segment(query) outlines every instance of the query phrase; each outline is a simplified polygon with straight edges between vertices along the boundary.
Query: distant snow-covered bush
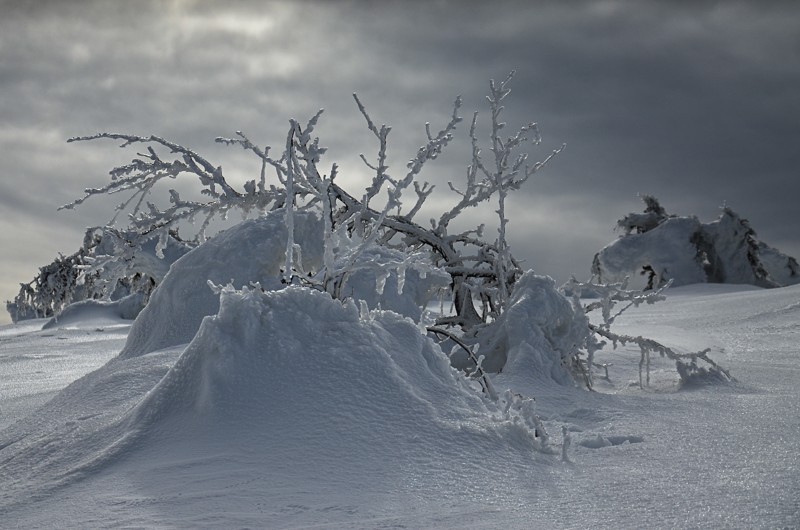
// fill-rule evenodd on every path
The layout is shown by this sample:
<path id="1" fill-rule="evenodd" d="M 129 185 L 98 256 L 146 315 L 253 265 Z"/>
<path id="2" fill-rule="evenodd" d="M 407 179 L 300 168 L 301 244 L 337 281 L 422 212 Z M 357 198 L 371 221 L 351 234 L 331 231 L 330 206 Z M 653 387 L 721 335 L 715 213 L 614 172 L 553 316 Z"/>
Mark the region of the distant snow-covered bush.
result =
<path id="1" fill-rule="evenodd" d="M 86 300 L 98 300 L 115 301 L 133 294 L 140 294 L 141 308 L 147 301 L 151 293 L 167 272 L 172 263 L 191 249 L 192 245 L 179 239 L 176 233 L 167 232 L 164 237 L 163 245 L 169 242 L 168 250 L 162 250 L 158 235 L 148 236 L 108 226 L 87 229 L 82 247 L 70 256 L 59 256 L 50 264 L 40 268 L 39 273 L 31 282 L 21 285 L 20 291 L 13 301 L 7 303 L 7 309 L 14 322 L 35 318 L 47 318 L 56 316 L 68 305 Z M 128 315 L 135 317 L 129 310 Z"/>
<path id="2" fill-rule="evenodd" d="M 615 283 L 638 274 L 647 276 L 645 289 L 654 289 L 671 281 L 674 286 L 698 283 L 720 283 L 749 284 L 768 288 L 800 283 L 800 269 L 796 260 L 760 241 L 748 221 L 728 207 L 723 207 L 720 217 L 713 222 L 703 223 L 693 216 L 679 217 L 667 214 L 654 197 L 645 195 L 643 199 L 647 206 L 643 214 L 630 213 L 618 222 L 618 227 L 625 232 L 620 238 L 605 247 L 595 255 L 592 267 L 593 276 L 599 283 Z"/>

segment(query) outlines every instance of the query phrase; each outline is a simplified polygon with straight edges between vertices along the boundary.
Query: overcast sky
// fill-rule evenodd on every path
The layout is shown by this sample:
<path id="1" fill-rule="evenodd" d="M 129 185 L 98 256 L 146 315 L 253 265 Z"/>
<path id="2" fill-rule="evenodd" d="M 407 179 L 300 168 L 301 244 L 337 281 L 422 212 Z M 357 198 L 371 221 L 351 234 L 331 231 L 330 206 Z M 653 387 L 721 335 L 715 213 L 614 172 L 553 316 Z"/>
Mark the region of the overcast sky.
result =
<path id="1" fill-rule="evenodd" d="M 13 298 L 20 282 L 27 282 L 59 253 L 70 254 L 80 246 L 85 227 L 106 223 L 116 202 L 90 201 L 76 211 L 55 211 L 78 196 L 85 187 L 104 185 L 110 167 L 128 162 L 135 152 L 119 150 L 113 142 L 66 144 L 67 137 L 104 131 L 161 135 L 206 154 L 234 180 L 255 177 L 260 165 L 241 151 L 214 145 L 213 138 L 243 130 L 261 144 L 282 145 L 289 118 L 306 119 L 321 107 L 327 109 L 317 132 L 329 150 L 327 161 L 341 164 L 343 181 L 358 186 L 369 174 L 357 154 L 374 155 L 376 147 L 350 96 L 356 91 L 377 122 L 391 125 L 389 171 L 399 175 L 424 139 L 424 122 L 445 125 L 455 96 L 463 95 L 465 118 L 478 109 L 485 124 L 487 81 L 517 70 L 504 116 L 511 127 L 537 121 L 544 141 L 529 153 L 537 160 L 564 142 L 568 148 L 518 193 L 510 206 L 512 252 L 537 272 L 565 281 L 570 274 L 587 279 L 593 253 L 615 238 L 614 223 L 627 212 L 642 210 L 639 193 L 656 194 L 670 213 L 698 215 L 704 222 L 715 219 L 723 202 L 749 219 L 763 241 L 800 257 L 800 2 L 647 2 L 643 1 L 559 2 L 394 1 L 390 2 L 257 2 L 0 0 L 0 301 Z M 469 149 L 464 126 L 456 133 L 461 142 L 427 168 L 422 178 L 437 184 L 436 201 L 453 201 L 445 182 L 463 180 Z M 490 208 L 476 219 L 493 215 Z"/>

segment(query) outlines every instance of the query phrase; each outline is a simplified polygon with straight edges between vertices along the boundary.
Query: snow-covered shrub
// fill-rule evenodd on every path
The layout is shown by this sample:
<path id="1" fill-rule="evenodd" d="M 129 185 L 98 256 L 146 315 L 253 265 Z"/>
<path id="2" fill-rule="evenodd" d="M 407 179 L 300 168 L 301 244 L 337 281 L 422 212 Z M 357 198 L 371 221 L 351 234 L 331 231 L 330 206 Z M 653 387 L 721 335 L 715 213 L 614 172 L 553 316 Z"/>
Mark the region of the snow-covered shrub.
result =
<path id="1" fill-rule="evenodd" d="M 771 276 L 762 263 L 760 252 L 761 247 L 755 232 L 750 226 L 748 220 L 741 217 L 728 207 L 724 207 L 719 218 L 711 223 L 702 225 L 702 229 L 698 236 L 698 248 L 709 283 L 723 283 L 750 284 L 767 288 L 780 286 Z M 800 276 L 796 276 L 793 280 L 789 277 L 790 283 L 800 283 Z M 793 259 L 786 256 L 786 260 Z"/>
<path id="2" fill-rule="evenodd" d="M 288 228 L 283 276 L 286 283 L 304 283 L 335 293 L 357 256 L 373 245 L 428 253 L 424 259 L 450 274 L 456 312 L 442 324 L 467 328 L 499 316 L 510 291 L 522 272 L 506 243 L 505 199 L 508 192 L 518 189 L 560 151 L 560 147 L 541 162 L 529 163 L 527 154 L 517 152 L 526 141 L 541 142 L 536 125 L 530 122 L 508 138 L 500 134 L 505 125 L 500 119 L 512 74 L 501 83 L 491 82 L 489 100 L 491 115 L 491 163 L 484 163 L 476 131 L 477 112 L 473 116 L 469 133 L 473 153 L 463 186 L 448 183 L 456 198 L 454 205 L 432 221 L 428 229 L 413 220 L 435 187 L 417 179 L 426 163 L 437 158 L 453 139 L 453 132 L 462 119 L 458 114 L 462 99 L 456 99 L 450 121 L 436 134 L 426 125 L 427 141 L 409 161 L 404 176 L 394 177 L 386 166 L 389 126 L 376 126 L 357 96 L 355 102 L 379 145 L 374 161 L 362 160 L 376 174 L 363 193 L 350 193 L 337 184 L 338 165 L 334 164 L 326 174 L 318 167 L 326 150 L 312 134 L 323 111 L 319 111 L 304 125 L 291 119 L 282 156 L 270 158 L 270 147 L 259 147 L 240 131 L 235 138 L 217 138 L 220 143 L 239 146 L 256 155 L 260 162 L 260 176 L 237 189 L 225 179 L 222 167 L 210 162 L 194 151 L 156 136 L 145 137 L 105 133 L 69 140 L 82 141 L 104 138 L 122 140 L 122 146 L 143 145 L 147 149 L 130 163 L 111 170 L 111 182 L 104 187 L 87 190 L 86 195 L 63 208 L 72 208 L 94 195 L 127 191 L 130 197 L 117 208 L 122 212 L 131 207 L 129 230 L 148 236 L 161 235 L 183 222 L 203 219 L 194 241 L 202 243 L 211 220 L 237 210 L 244 213 L 282 210 Z M 316 210 L 324 220 L 325 264 L 311 279 L 302 268 L 302 247 L 294 243 L 292 225 L 295 213 L 305 210 Z M 493 240 L 483 239 L 483 227 L 451 235 L 449 224 L 467 210 L 493 199 L 497 200 L 499 220 L 498 236 Z M 205 201 L 185 200 L 176 190 L 169 190 L 170 207 L 163 209 L 146 200 L 158 182 L 186 175 L 198 179 Z M 410 189 L 417 196 L 410 207 L 404 206 L 402 198 Z M 268 182 L 268 170 L 275 173 L 276 183 Z M 481 311 L 476 309 L 472 299 L 481 300 Z M 356 237 L 357 245 L 341 242 Z M 343 260 L 336 254 L 349 253 L 350 258 Z"/>
<path id="3" fill-rule="evenodd" d="M 595 255 L 592 266 L 593 277 L 600 283 L 618 283 L 629 277 L 639 274 L 648 276 L 645 289 L 654 289 L 671 281 L 674 286 L 696 283 L 721 283 L 750 284 L 762 287 L 776 287 L 800 283 L 797 261 L 760 241 L 748 221 L 729 208 L 724 206 L 720 217 L 713 222 L 703 223 L 693 216 L 676 217 L 668 214 L 653 196 L 643 196 L 647 207 L 644 214 L 631 213 L 617 222 L 624 234 Z"/>
<path id="4" fill-rule="evenodd" d="M 671 282 L 658 289 L 645 292 L 627 289 L 627 280 L 617 284 L 596 284 L 589 282 L 579 282 L 573 278 L 564 287 L 562 291 L 571 293 L 575 312 L 584 316 L 589 333 L 583 344 L 584 348 L 572 357 L 574 371 L 583 374 L 588 387 L 592 386 L 594 368 L 608 368 L 594 362 L 594 354 L 605 346 L 607 341 L 611 341 L 614 348 L 630 343 L 638 346 L 640 351 L 639 370 L 639 386 L 642 388 L 650 383 L 650 368 L 651 352 L 674 361 L 682 383 L 687 383 L 698 374 L 706 375 L 716 380 L 729 381 L 733 380 L 731 374 L 708 357 L 709 349 L 696 352 L 680 353 L 652 339 L 640 336 L 635 337 L 616 333 L 611 328 L 615 320 L 627 310 L 643 303 L 652 304 L 665 299 L 663 292 L 670 286 Z M 588 314 L 599 309 L 603 320 L 598 324 L 589 322 Z M 579 295 L 593 293 L 595 299 L 583 306 Z M 615 309 L 618 304 L 623 304 L 622 309 Z"/>
<path id="5" fill-rule="evenodd" d="M 175 231 L 164 234 L 143 235 L 127 230 L 121 230 L 106 226 L 101 228 L 96 228 L 87 233 L 97 242 L 92 251 L 85 259 L 87 265 L 84 266 L 79 282 L 91 277 L 94 288 L 103 298 L 114 300 L 132 293 L 141 292 L 148 296 L 156 286 L 164 277 L 173 263 L 197 245 L 183 241 Z"/>
<path id="6" fill-rule="evenodd" d="M 131 358 L 193 340 L 205 321 L 220 311 L 219 290 L 208 285 L 232 285 L 230 289 L 274 291 L 290 287 L 322 292 L 342 304 L 355 303 L 363 316 L 377 309 L 389 310 L 415 322 L 414 332 L 437 339 L 453 365 L 477 379 L 486 394 L 544 437 L 527 398 L 495 393 L 488 374 L 502 371 L 563 384 L 584 383 L 591 388 L 594 353 L 610 338 L 610 322 L 595 329 L 585 315 L 591 308 L 559 292 L 551 279 L 524 272 L 512 254 L 506 237 L 509 226 L 505 205 L 508 194 L 516 190 L 563 149 L 556 149 L 541 162 L 531 163 L 521 147 L 541 143 L 536 124 L 529 123 L 507 137 L 501 134 L 505 126 L 501 118 L 513 73 L 500 83 L 489 83 L 490 133 L 486 161 L 477 134 L 478 113 L 473 114 L 467 137 L 473 149 L 463 184 L 448 183 L 454 202 L 426 227 L 413 220 L 435 188 L 419 180 L 422 170 L 448 147 L 460 122 L 461 98 L 456 98 L 449 121 L 435 134 L 426 123 L 426 140 L 398 177 L 387 165 L 389 127 L 376 125 L 357 95 L 354 102 L 378 144 L 374 160 L 360 156 L 374 176 L 365 190 L 354 193 L 340 187 L 336 163 L 326 172 L 320 168 L 326 149 L 314 135 L 322 110 L 304 124 L 290 119 L 282 155 L 269 157 L 270 148 L 257 146 L 243 133 L 216 141 L 256 154 L 260 167 L 260 176 L 237 188 L 224 177 L 222 166 L 213 164 L 192 150 L 159 137 L 104 133 L 70 140 L 113 139 L 145 148 L 131 163 L 112 169 L 111 182 L 64 207 L 72 208 L 95 194 L 128 193 L 117 213 L 130 210 L 125 239 L 131 245 L 103 245 L 111 250 L 104 258 L 90 263 L 87 270 L 112 279 L 130 274 L 127 263 L 149 270 L 157 268 L 150 257 L 166 255 L 172 247 L 169 233 L 187 221 L 202 220 L 192 242 L 198 247 L 175 261 L 134 324 L 120 357 Z M 492 202 L 499 220 L 496 237 L 486 239 L 483 226 L 451 234 L 451 222 L 484 202 Z M 147 201 L 157 183 L 188 175 L 199 182 L 202 201 L 189 200 L 170 189 L 168 208 Z M 644 217 L 627 219 L 626 230 L 643 237 L 674 221 L 652 198 Z M 205 233 L 214 217 L 224 218 L 233 211 L 259 215 L 208 239 Z M 636 303 L 640 300 L 620 289 L 581 283 L 577 291 L 597 291 L 604 307 L 622 299 Z M 424 309 L 431 297 L 445 290 L 450 294 L 453 310 L 433 318 Z M 136 256 L 147 248 L 147 259 Z M 406 205 L 411 190 L 415 197 Z"/>
<path id="7" fill-rule="evenodd" d="M 38 275 L 29 283 L 21 284 L 19 292 L 13 301 L 7 301 L 6 307 L 14 322 L 30 319 L 51 317 L 74 300 L 81 300 L 87 297 L 85 293 L 87 285 L 79 286 L 77 281 L 81 272 L 80 267 L 84 265 L 85 251 L 82 247 L 78 252 L 69 256 L 60 255 L 50 264 L 40 267 Z"/>
<path id="8" fill-rule="evenodd" d="M 651 230 L 673 216 L 668 215 L 666 211 L 655 197 L 650 195 L 642 195 L 641 198 L 645 202 L 646 206 L 644 213 L 630 213 L 617 222 L 617 227 L 625 231 L 625 235 L 629 235 L 632 231 L 638 234 L 644 233 Z"/>
<path id="9" fill-rule="evenodd" d="M 69 304 L 87 300 L 115 301 L 133 294 L 142 294 L 137 298 L 144 305 L 155 287 L 164 276 L 173 262 L 190 250 L 191 246 L 178 238 L 176 234 L 168 232 L 163 236 L 146 236 L 108 226 L 87 229 L 82 247 L 75 253 L 69 256 L 59 256 L 50 264 L 40 268 L 39 273 L 30 283 L 23 284 L 15 300 L 7 303 L 7 309 L 15 322 L 33 318 L 44 318 L 56 316 Z M 168 244 L 165 250 L 158 245 Z"/>
<path id="10" fill-rule="evenodd" d="M 664 285 L 671 279 L 675 285 L 704 282 L 706 277 L 702 264 L 697 258 L 698 250 L 693 239 L 700 229 L 700 223 L 695 217 L 674 217 L 665 220 L 655 228 L 639 233 L 632 233 L 616 240 L 595 255 L 592 272 L 599 283 L 620 283 L 627 277 L 637 273 L 647 276 L 647 288 L 652 289 Z"/>
<path id="11" fill-rule="evenodd" d="M 800 266 L 795 258 L 787 255 L 763 242 L 759 241 L 757 254 L 762 265 L 769 275 L 770 278 L 781 286 L 786 286 L 800 283 Z"/>
<path id="12" fill-rule="evenodd" d="M 532 380 L 553 380 L 563 384 L 572 383 L 570 373 L 579 352 L 585 349 L 590 336 L 588 321 L 582 312 L 575 310 L 569 299 L 559 293 L 552 278 L 536 275 L 529 271 L 518 280 L 512 292 L 505 312 L 481 336 L 479 353 L 487 356 L 486 366 L 499 366 L 506 374 L 522 374 Z"/>

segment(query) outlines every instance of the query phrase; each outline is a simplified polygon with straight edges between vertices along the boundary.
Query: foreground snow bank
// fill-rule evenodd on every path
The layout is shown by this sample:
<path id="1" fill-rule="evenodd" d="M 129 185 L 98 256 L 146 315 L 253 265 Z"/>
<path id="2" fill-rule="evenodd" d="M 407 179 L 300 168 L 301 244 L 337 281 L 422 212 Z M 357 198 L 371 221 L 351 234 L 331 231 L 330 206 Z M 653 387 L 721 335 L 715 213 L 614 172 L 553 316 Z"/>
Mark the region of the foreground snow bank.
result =
<path id="1" fill-rule="evenodd" d="M 568 462 L 534 451 L 530 432 L 464 386 L 463 379 L 440 368 L 440 355 L 409 321 L 384 312 L 366 314 L 297 288 L 275 293 L 226 291 L 219 315 L 207 318 L 193 344 L 112 362 L 69 386 L 40 410 L 0 432 L 0 526 L 14 528 L 82 527 L 193 528 L 402 527 L 425 528 L 672 528 L 701 527 L 794 528 L 798 519 L 797 457 L 799 450 L 796 365 L 800 286 L 776 289 L 706 284 L 679 288 L 666 302 L 624 313 L 618 324 L 627 335 L 649 334 L 673 348 L 691 350 L 711 346 L 738 376 L 738 384 L 679 390 L 673 364 L 664 359 L 653 359 L 654 385 L 644 392 L 637 386 L 638 356 L 631 346 L 599 353 L 597 361 L 614 363 L 610 378 L 598 381 L 597 393 L 536 381 L 526 390 L 524 378 L 503 372 L 493 379 L 498 389 L 510 388 L 536 395 L 538 411 L 557 442 L 563 426 L 571 439 Z M 69 370 L 86 351 L 113 347 L 98 333 L 78 330 L 17 338 L 20 326 L 0 330 L 0 360 L 16 352 L 70 353 L 64 345 L 82 346 L 59 364 Z M 519 297 L 520 309 L 547 305 L 531 294 Z M 353 369 L 354 359 L 367 356 L 365 370 Z M 5 371 L 2 382 L 14 384 L 20 375 Z M 310 327 L 291 331 L 290 320 Z M 550 292 L 543 279 L 530 282 Z M 550 330 L 568 329 L 551 320 Z M 323 371 L 303 372 L 312 363 Z"/>
<path id="2" fill-rule="evenodd" d="M 177 416 L 203 417 L 203 423 L 213 422 L 238 423 L 245 432 L 257 425 L 269 425 L 269 432 L 260 433 L 269 440 L 305 438 L 315 447 L 355 449 L 352 442 L 369 441 L 374 448 L 375 421 L 388 420 L 381 428 L 402 437 L 412 436 L 406 427 L 459 431 L 489 412 L 486 402 L 449 364 L 443 352 L 410 321 L 392 312 L 373 312 L 362 316 L 354 303 L 339 303 L 324 293 L 294 286 L 281 291 L 225 288 L 221 290 L 219 314 L 204 320 L 198 333 L 169 372 L 136 408 L 131 417 L 131 427 L 146 430 L 152 423 L 167 421 L 171 425 Z"/>
<path id="3" fill-rule="evenodd" d="M 151 487 L 202 495 L 233 479 L 270 481 L 270 493 L 315 491 L 330 496 L 340 487 L 369 494 L 414 496 L 420 486 L 447 496 L 465 487 L 477 488 L 491 474 L 511 481 L 515 467 L 537 460 L 541 443 L 519 409 L 506 410 L 487 400 L 450 365 L 447 358 L 413 321 L 388 311 L 361 312 L 353 302 L 343 304 L 324 293 L 294 286 L 280 291 L 222 288 L 218 314 L 204 319 L 196 336 L 176 360 L 177 348 L 126 359 L 118 358 L 67 388 L 38 414 L 0 433 L 0 469 L 7 480 L 0 511 L 58 491 L 72 492 L 119 472 Z M 480 462 L 488 455 L 501 455 L 498 468 L 478 474 L 465 462 Z M 176 462 L 192 461 L 191 476 L 203 475 L 203 481 L 190 480 L 175 471 Z M 230 499 L 223 499 L 218 509 L 229 510 Z"/>

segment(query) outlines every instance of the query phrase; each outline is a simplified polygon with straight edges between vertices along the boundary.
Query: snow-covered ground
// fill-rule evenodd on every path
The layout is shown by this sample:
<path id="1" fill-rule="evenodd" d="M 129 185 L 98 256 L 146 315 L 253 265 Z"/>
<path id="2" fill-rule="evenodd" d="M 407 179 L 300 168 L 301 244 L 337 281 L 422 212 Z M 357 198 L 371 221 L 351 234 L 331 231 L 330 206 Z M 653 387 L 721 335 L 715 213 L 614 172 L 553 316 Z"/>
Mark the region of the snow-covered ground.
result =
<path id="1" fill-rule="evenodd" d="M 534 396 L 554 446 L 551 453 L 541 452 L 526 430 L 503 417 L 445 365 L 426 340 L 411 340 L 413 324 L 388 313 L 361 314 L 357 309 L 308 292 L 224 293 L 218 318 L 206 320 L 191 344 L 119 359 L 131 323 L 96 314 L 41 330 L 44 320 L 0 328 L 0 526 L 10 528 L 63 527 L 264 528 L 794 528 L 800 520 L 800 286 L 768 290 L 740 286 L 700 285 L 672 289 L 666 302 L 627 311 L 618 321 L 616 332 L 647 335 L 683 352 L 712 347 L 711 356 L 736 376 L 735 384 L 701 380 L 681 389 L 672 363 L 654 358 L 649 389 L 638 388 L 639 352 L 626 348 L 598 353 L 598 361 L 610 363 L 608 380 L 598 378 L 596 393 L 514 374 L 494 377 L 494 385 Z M 568 461 L 561 461 L 562 427 L 569 433 Z"/>

